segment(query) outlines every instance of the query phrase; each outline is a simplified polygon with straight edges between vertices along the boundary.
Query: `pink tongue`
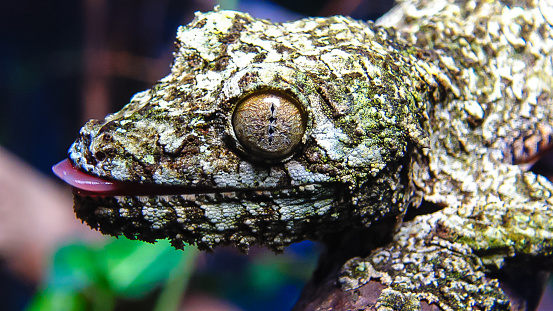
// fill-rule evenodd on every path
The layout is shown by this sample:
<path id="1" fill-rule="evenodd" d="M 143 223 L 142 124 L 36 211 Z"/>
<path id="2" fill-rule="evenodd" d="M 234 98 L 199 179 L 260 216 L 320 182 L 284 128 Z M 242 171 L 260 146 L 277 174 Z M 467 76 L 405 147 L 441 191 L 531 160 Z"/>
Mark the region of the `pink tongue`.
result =
<path id="1" fill-rule="evenodd" d="M 69 160 L 65 159 L 52 167 L 54 174 L 70 185 L 78 189 L 97 193 L 112 192 L 121 188 L 121 184 L 120 182 L 104 180 L 98 177 L 92 176 L 82 172 L 73 167 Z"/>

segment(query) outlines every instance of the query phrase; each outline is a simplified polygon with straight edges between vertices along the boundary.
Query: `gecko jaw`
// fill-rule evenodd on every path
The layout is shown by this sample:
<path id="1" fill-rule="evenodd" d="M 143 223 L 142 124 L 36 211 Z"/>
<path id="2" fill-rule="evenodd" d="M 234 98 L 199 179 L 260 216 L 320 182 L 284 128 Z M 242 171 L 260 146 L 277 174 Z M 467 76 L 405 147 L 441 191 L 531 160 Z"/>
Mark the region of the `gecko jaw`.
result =
<path id="1" fill-rule="evenodd" d="M 67 158 L 52 167 L 54 174 L 72 187 L 74 193 L 83 196 L 104 196 L 104 197 L 121 195 L 125 196 L 134 195 L 160 195 L 183 194 L 201 192 L 206 189 L 193 188 L 182 186 L 172 186 L 160 185 L 144 184 L 133 182 L 125 182 L 106 179 L 95 176 L 82 171 L 74 167 Z"/>
<path id="2" fill-rule="evenodd" d="M 209 187 L 169 185 L 144 184 L 130 181 L 116 181 L 98 177 L 82 171 L 73 166 L 69 160 L 65 159 L 52 167 L 54 174 L 72 187 L 74 194 L 79 196 L 100 197 L 131 196 L 144 196 L 187 195 L 217 193 L 230 193 L 239 191 L 238 189 L 232 188 L 213 188 Z M 292 195 L 295 193 L 309 193 L 316 190 L 324 184 L 309 184 L 301 186 L 293 186 L 289 188 L 279 190 L 284 197 Z M 252 189 L 239 189 L 246 192 L 259 193 L 268 196 L 278 195 L 272 192 L 275 189 L 261 188 L 254 188 Z"/>
<path id="3" fill-rule="evenodd" d="M 144 184 L 128 181 L 118 181 L 102 178 L 89 174 L 78 169 L 66 158 L 52 167 L 54 174 L 72 187 L 73 193 L 81 196 L 100 197 L 125 196 L 144 196 L 163 195 L 186 194 L 190 194 L 208 192 L 213 192 L 206 188 L 179 186 L 173 186 L 149 184 Z"/>

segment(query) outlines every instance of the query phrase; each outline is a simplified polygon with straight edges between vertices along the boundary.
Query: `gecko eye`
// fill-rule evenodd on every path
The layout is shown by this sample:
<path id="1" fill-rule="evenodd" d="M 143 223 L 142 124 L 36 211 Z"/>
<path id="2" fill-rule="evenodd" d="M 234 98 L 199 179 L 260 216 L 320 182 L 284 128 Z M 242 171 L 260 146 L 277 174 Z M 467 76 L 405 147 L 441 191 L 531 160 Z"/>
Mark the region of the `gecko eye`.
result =
<path id="1" fill-rule="evenodd" d="M 255 155 L 263 158 L 270 159 L 282 158 L 288 156 L 299 145 L 306 130 L 306 119 L 305 114 L 302 110 L 300 104 L 294 99 L 287 95 L 272 91 L 265 91 L 252 94 L 240 101 L 235 108 L 232 119 L 232 123 L 235 135 L 240 143 L 246 151 L 251 152 Z"/>

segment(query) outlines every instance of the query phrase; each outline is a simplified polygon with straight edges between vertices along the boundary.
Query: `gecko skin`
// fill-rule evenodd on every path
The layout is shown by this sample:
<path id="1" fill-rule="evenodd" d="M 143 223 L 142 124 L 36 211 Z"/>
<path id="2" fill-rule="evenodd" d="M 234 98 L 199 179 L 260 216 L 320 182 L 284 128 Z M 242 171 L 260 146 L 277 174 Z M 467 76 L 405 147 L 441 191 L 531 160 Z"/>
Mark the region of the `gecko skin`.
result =
<path id="1" fill-rule="evenodd" d="M 503 310 L 516 309 L 490 272 L 499 271 L 508 261 L 551 270 L 553 245 L 553 185 L 545 178 L 528 171 L 529 166 L 553 141 L 553 30 L 553 9 L 544 1 L 403 1 L 374 25 L 345 17 L 313 18 L 278 24 L 233 11 L 199 12 L 191 23 L 178 29 L 172 72 L 149 90 L 136 94 L 122 110 L 99 120 L 88 121 L 68 153 L 72 166 L 90 175 L 121 182 L 130 192 L 120 190 L 104 193 L 75 190 L 75 214 L 102 233 L 150 241 L 169 237 L 175 247 L 182 248 L 185 242 L 206 249 L 229 244 L 246 251 L 250 245 L 260 244 L 276 250 L 303 239 L 321 240 L 326 235 L 356 226 L 390 231 L 390 242 L 344 263 L 338 281 L 343 291 L 358 292 L 372 282 L 381 285 L 374 310 L 421 310 L 421 302 L 447 310 Z M 402 222 L 406 209 L 415 210 L 423 202 L 437 208 Z"/>

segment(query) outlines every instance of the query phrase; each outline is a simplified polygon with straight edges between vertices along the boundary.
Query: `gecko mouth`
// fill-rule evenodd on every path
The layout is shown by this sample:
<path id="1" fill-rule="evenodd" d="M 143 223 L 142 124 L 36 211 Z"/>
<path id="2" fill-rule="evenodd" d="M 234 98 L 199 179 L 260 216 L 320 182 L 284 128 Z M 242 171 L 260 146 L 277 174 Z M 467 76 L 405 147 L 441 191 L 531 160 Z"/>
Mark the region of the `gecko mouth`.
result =
<path id="1" fill-rule="evenodd" d="M 73 193 L 81 196 L 98 197 L 130 196 L 176 195 L 218 193 L 233 192 L 237 190 L 233 188 L 227 188 L 193 187 L 173 185 L 166 185 L 144 184 L 128 181 L 118 181 L 102 178 L 89 174 L 78 169 L 67 159 L 61 161 L 52 167 L 53 173 L 72 187 Z M 287 190 L 310 190 L 314 187 L 318 188 L 315 183 L 310 185 L 293 187 Z M 256 192 L 274 191 L 271 189 L 258 188 L 260 189 L 246 189 Z M 286 189 L 279 190 L 286 192 Z"/>
<path id="2" fill-rule="evenodd" d="M 167 186 L 146 184 L 142 184 L 134 182 L 124 182 L 106 179 L 88 174 L 74 167 L 67 158 L 52 167 L 54 174 L 72 187 L 74 193 L 83 196 L 109 196 L 154 195 L 160 195 L 183 194 L 201 191 L 203 189 L 194 189 L 194 192 L 190 187 L 178 186 Z"/>

